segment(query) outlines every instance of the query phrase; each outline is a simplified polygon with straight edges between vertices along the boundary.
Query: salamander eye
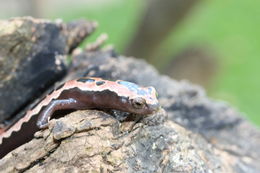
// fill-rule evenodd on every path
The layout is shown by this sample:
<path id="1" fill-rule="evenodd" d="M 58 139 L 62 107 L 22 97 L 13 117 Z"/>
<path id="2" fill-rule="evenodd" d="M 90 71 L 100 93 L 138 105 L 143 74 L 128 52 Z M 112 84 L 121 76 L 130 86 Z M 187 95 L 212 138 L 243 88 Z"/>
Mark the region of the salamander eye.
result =
<path id="1" fill-rule="evenodd" d="M 144 107 L 146 103 L 145 99 L 144 99 L 140 97 L 136 98 L 132 100 L 133 107 L 137 109 L 141 109 L 144 108 Z"/>

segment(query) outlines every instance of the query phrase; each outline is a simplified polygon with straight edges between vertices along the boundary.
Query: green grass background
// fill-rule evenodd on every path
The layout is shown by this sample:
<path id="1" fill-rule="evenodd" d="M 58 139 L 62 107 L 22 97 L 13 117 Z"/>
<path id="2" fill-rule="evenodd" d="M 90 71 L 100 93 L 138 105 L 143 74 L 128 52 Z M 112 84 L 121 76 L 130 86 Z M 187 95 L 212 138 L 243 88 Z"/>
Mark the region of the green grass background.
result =
<path id="1" fill-rule="evenodd" d="M 220 62 L 220 67 L 218 75 L 213 81 L 212 87 L 208 89 L 209 95 L 216 99 L 226 100 L 240 111 L 244 113 L 246 117 L 256 124 L 260 125 L 260 107 L 259 103 L 260 97 L 259 91 L 260 87 L 260 82 L 259 78 L 260 70 L 260 1 L 254 0 L 247 1 L 243 0 L 222 0 L 212 1 L 204 0 L 196 6 L 182 23 L 181 22 L 171 35 L 162 46 L 161 51 L 167 54 L 172 54 L 180 51 L 191 44 L 200 43 L 209 45 L 216 54 Z M 62 8 L 56 9 L 55 12 L 50 12 L 48 17 L 53 18 L 61 18 L 65 21 L 81 18 L 86 18 L 98 21 L 99 27 L 97 31 L 88 41 L 93 41 L 102 32 L 108 33 L 109 37 L 108 43 L 112 43 L 115 47 L 117 51 L 122 53 L 127 43 L 133 34 L 135 30 L 145 7 L 144 1 L 136 0 L 122 1 L 116 0 L 116 3 L 97 6 L 78 7 Z"/>

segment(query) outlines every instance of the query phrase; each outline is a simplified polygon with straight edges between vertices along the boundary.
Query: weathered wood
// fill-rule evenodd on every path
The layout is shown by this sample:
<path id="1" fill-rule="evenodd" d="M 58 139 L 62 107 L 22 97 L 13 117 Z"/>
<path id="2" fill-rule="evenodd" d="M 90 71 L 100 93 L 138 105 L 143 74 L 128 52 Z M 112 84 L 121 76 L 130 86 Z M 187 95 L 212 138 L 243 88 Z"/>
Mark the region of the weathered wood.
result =
<path id="1" fill-rule="evenodd" d="M 66 56 L 85 38 L 95 29 L 97 23 L 82 20 L 76 21 L 66 24 L 58 21 L 54 22 L 41 19 L 35 19 L 28 17 L 24 17 L 20 18 L 15 18 L 5 21 L 0 21 L 0 123 L 9 118 L 19 111 L 23 107 L 34 98 L 40 95 L 45 89 L 66 74 L 67 67 L 66 62 Z"/>

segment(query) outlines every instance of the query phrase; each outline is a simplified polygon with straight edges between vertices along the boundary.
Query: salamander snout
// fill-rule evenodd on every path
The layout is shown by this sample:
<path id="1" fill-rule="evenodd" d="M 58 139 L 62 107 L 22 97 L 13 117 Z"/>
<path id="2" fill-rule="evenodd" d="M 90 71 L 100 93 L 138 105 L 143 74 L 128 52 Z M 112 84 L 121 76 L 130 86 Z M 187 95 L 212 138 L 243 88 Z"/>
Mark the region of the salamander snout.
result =
<path id="1" fill-rule="evenodd" d="M 157 104 L 148 105 L 148 109 L 152 111 L 153 112 L 155 112 L 159 110 L 160 106 L 160 104 L 159 103 L 155 103 Z"/>

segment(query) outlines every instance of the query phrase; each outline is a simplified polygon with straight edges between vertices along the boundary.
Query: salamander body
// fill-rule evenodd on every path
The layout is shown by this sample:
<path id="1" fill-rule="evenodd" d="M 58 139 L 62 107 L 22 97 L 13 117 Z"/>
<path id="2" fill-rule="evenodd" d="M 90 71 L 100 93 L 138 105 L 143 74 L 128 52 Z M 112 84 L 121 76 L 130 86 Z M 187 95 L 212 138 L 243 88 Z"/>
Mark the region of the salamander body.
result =
<path id="1" fill-rule="evenodd" d="M 33 108 L 26 113 L 25 116 L 0 135 L 0 158 L 1 158 L 17 147 L 31 140 L 35 132 L 41 129 L 48 127 L 48 122 L 55 111 L 60 110 L 71 109 L 80 110 L 97 108 L 98 109 L 112 109 L 119 110 L 131 113 L 143 115 L 152 113 L 157 110 L 158 110 L 159 106 L 157 98 L 157 93 L 153 87 L 140 87 L 133 83 L 121 80 L 115 81 L 110 81 L 99 78 L 80 78 L 80 79 L 68 81 L 49 94 Z"/>

